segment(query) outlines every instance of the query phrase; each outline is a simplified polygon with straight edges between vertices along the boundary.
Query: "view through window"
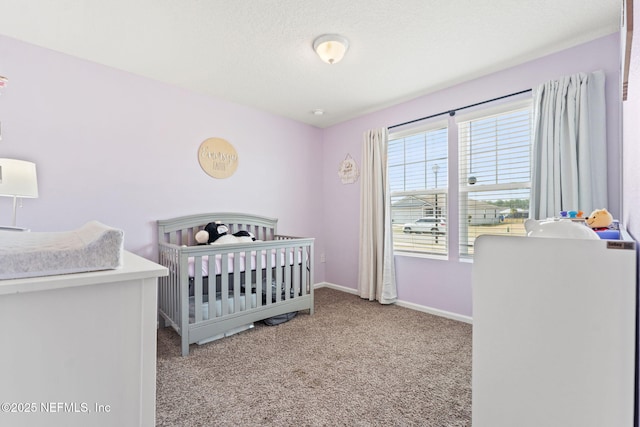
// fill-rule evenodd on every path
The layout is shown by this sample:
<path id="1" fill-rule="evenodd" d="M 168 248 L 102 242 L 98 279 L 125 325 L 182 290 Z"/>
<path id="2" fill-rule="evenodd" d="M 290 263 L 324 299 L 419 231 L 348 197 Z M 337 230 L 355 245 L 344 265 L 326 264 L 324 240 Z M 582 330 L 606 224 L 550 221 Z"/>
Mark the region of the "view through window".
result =
<path id="1" fill-rule="evenodd" d="M 459 204 L 460 256 L 469 256 L 473 254 L 474 242 L 477 237 L 483 234 L 502 234 L 525 235 L 524 220 L 528 218 L 531 180 L 532 105 L 529 101 L 499 112 L 465 121 L 458 121 L 459 159 Z"/>
<path id="2" fill-rule="evenodd" d="M 447 122 L 439 122 L 419 131 L 413 130 L 407 134 L 397 133 L 390 137 L 388 152 L 388 167 L 391 196 L 391 206 L 394 246 L 395 251 L 447 255 L 448 151 L 448 133 Z"/>
<path id="3" fill-rule="evenodd" d="M 530 99 L 474 113 L 452 120 L 443 120 L 417 129 L 390 133 L 388 152 L 388 168 L 390 187 L 394 250 L 398 253 L 447 256 L 450 222 L 457 221 L 459 253 L 462 257 L 473 256 L 474 240 L 482 234 L 501 234 L 524 235 L 524 221 L 528 216 L 531 181 L 532 104 Z M 458 202 L 455 217 L 449 217 L 450 189 L 448 183 L 449 146 L 457 146 L 456 158 L 450 160 L 458 166 L 459 181 L 457 187 Z M 449 141 L 456 133 L 449 131 L 449 126 L 457 126 L 458 140 Z"/>

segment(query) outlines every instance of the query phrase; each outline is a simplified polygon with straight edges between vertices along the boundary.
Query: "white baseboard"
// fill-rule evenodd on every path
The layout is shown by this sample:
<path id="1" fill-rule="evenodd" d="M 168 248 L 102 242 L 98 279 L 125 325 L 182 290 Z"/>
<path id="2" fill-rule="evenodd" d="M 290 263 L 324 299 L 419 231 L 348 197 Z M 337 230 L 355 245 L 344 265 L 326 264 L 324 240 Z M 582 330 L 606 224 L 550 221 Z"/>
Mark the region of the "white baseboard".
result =
<path id="1" fill-rule="evenodd" d="M 322 282 L 314 284 L 314 289 L 323 288 L 325 287 L 333 289 L 352 294 L 357 295 L 358 293 L 357 289 L 350 288 L 343 286 L 327 282 Z"/>
<path id="2" fill-rule="evenodd" d="M 396 304 L 403 307 L 415 310 L 450 319 L 470 324 L 472 324 L 472 317 L 459 314 L 447 311 L 426 306 L 424 306 L 404 301 L 397 301 Z"/>
<path id="3" fill-rule="evenodd" d="M 450 319 L 470 324 L 472 324 L 472 317 L 442 310 L 409 302 L 399 300 L 395 303 L 399 306 L 415 310 Z M 314 284 L 314 289 L 317 289 L 325 287 L 348 293 L 357 295 L 358 291 L 355 289 L 331 283 L 327 282 L 322 282 Z"/>

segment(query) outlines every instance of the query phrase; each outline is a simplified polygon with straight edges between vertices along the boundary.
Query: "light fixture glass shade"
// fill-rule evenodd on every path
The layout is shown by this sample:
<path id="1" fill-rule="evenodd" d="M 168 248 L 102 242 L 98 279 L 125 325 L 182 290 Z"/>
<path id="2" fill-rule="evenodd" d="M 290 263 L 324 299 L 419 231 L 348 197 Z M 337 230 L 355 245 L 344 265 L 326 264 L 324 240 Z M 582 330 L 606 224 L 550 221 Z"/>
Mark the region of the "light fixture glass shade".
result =
<path id="1" fill-rule="evenodd" d="M 313 48 L 322 60 L 330 64 L 334 64 L 340 61 L 344 56 L 348 48 L 349 44 L 347 39 L 341 36 L 333 34 L 329 34 L 327 35 L 322 35 L 315 40 L 313 44 Z"/>
<path id="2" fill-rule="evenodd" d="M 26 198 L 38 198 L 38 193 L 36 167 L 35 163 L 14 159 L 0 158 L 0 196 Z"/>

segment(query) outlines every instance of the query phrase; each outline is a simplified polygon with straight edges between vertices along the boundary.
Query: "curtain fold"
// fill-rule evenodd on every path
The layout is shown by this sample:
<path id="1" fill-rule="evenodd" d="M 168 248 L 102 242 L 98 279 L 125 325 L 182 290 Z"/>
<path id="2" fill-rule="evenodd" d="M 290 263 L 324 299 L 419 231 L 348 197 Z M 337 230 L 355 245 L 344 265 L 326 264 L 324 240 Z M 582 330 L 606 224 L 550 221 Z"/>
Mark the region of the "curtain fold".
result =
<path id="1" fill-rule="evenodd" d="M 530 212 L 530 218 L 542 219 L 558 216 L 561 210 L 581 210 L 589 214 L 592 210 L 607 207 L 607 180 L 605 80 L 605 75 L 601 70 L 591 73 L 579 73 L 541 84 L 534 92 L 534 135 L 532 155 L 532 186 Z"/>
<path id="2" fill-rule="evenodd" d="M 388 132 L 386 128 L 365 131 L 362 152 L 361 183 L 360 208 L 360 239 L 358 289 L 360 297 L 372 300 L 376 300 L 383 304 L 391 304 L 397 300 L 391 221 L 390 193 L 387 172 L 387 156 Z"/>

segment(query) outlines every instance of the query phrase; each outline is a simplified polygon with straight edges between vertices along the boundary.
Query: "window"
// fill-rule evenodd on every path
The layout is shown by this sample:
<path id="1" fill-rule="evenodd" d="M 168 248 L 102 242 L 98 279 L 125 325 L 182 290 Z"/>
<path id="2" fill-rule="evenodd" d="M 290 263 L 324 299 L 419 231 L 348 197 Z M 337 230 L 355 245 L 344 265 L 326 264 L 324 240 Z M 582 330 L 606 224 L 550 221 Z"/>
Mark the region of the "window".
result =
<path id="1" fill-rule="evenodd" d="M 524 221 L 528 216 L 531 180 L 532 107 L 531 100 L 504 107 L 499 110 L 470 118 L 461 118 L 458 122 L 459 156 L 459 235 L 460 256 L 472 256 L 475 238 L 483 234 L 501 234 L 524 235 Z"/>
<path id="2" fill-rule="evenodd" d="M 391 210 L 393 230 L 394 252 L 402 254 L 422 254 L 439 257 L 448 255 L 448 243 L 458 247 L 460 258 L 473 257 L 475 239 L 482 234 L 525 235 L 524 221 L 528 218 L 531 182 L 532 106 L 531 97 L 516 101 L 435 122 L 420 128 L 389 133 L 388 168 L 391 196 Z M 458 185 L 450 191 L 448 184 L 449 166 L 449 147 L 454 147 L 451 162 L 452 167 L 457 165 L 457 171 L 450 171 L 459 176 Z M 451 236 L 449 230 L 458 230 Z"/>
<path id="3" fill-rule="evenodd" d="M 448 130 L 446 121 L 441 121 L 424 128 L 390 134 L 388 152 L 388 168 L 391 196 L 391 207 L 394 247 L 395 252 L 447 255 L 447 230 L 446 221 L 447 217 L 448 161 Z"/>

